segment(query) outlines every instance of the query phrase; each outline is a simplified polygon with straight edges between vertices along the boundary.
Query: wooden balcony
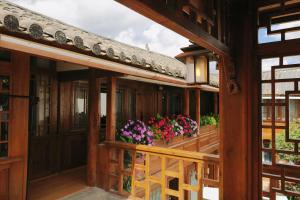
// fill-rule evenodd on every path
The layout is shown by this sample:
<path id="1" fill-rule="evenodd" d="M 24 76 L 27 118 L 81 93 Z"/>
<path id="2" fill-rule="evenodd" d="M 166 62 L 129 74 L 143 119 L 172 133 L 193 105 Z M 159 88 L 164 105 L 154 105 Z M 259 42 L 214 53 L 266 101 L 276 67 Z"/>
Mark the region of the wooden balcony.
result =
<path id="1" fill-rule="evenodd" d="M 168 144 L 155 144 L 161 146 L 154 146 L 136 145 L 118 142 L 110 141 L 98 146 L 98 166 L 97 170 L 98 178 L 98 186 L 114 193 L 134 199 L 166 199 L 171 198 L 188 199 L 197 196 L 197 199 L 205 199 L 204 192 L 208 188 L 218 191 L 220 184 L 220 176 L 219 155 L 198 152 L 202 150 L 207 152 L 216 153 L 218 152 L 219 139 L 218 134 L 218 128 L 214 127 L 204 127 L 201 132 L 206 131 L 198 137 L 182 139 L 178 139 Z"/>

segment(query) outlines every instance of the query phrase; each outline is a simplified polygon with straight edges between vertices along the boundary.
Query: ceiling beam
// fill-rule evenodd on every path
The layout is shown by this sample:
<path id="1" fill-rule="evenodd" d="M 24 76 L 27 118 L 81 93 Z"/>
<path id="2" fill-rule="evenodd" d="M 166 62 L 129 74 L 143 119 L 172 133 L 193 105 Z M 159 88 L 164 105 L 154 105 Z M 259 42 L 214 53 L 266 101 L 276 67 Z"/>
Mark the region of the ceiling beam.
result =
<path id="1" fill-rule="evenodd" d="M 120 3 L 141 14 L 166 27 L 189 39 L 194 42 L 201 46 L 214 52 L 220 55 L 226 56 L 230 54 L 227 46 L 217 39 L 208 33 L 202 28 L 184 16 L 181 11 L 177 11 L 169 8 L 163 5 L 162 1 L 154 0 L 115 0 Z"/>

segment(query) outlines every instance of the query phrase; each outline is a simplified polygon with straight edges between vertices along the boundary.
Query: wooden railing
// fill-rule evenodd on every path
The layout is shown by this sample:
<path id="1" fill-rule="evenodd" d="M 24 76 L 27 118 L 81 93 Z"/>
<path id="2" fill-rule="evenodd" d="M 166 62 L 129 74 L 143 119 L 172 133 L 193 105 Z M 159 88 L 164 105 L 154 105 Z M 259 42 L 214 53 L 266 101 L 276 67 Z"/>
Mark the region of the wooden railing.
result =
<path id="1" fill-rule="evenodd" d="M 204 187 L 208 187 L 219 188 L 219 155 L 206 154 L 175 149 L 171 149 L 159 147 L 140 145 L 136 145 L 118 142 L 106 142 L 105 146 L 99 146 L 102 150 L 106 149 L 108 162 L 106 166 L 106 189 L 112 192 L 116 192 L 121 195 L 130 196 L 131 199 L 155 199 L 152 194 L 159 192 L 159 199 L 163 200 L 176 197 L 180 199 L 191 199 L 192 193 L 197 195 L 199 199 L 203 199 L 203 191 Z M 101 163 L 105 158 L 99 158 Z"/>

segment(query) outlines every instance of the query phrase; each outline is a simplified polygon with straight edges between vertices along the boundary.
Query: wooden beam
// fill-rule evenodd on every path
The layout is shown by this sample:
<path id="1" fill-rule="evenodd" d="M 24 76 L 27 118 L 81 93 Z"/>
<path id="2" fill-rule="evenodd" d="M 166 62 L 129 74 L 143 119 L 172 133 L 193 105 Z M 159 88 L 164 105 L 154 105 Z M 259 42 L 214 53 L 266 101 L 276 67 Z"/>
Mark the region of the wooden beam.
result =
<path id="1" fill-rule="evenodd" d="M 100 88 L 100 84 L 96 77 L 95 69 L 90 69 L 89 72 L 89 101 L 88 108 L 89 106 L 88 117 L 88 141 L 88 145 L 87 166 L 87 184 L 90 186 L 95 186 L 97 177 L 96 175 L 97 171 L 97 147 L 99 139 L 100 128 L 99 117 L 99 100 Z"/>
<path id="2" fill-rule="evenodd" d="M 62 71 L 58 72 L 58 80 L 61 81 L 67 81 L 84 80 L 88 80 L 90 71 L 89 69 L 81 69 L 83 70 L 78 70 Z M 115 76 L 116 77 L 120 77 L 124 76 L 124 74 L 115 72 L 98 69 L 96 70 L 94 70 L 94 71 L 96 78 L 109 77 Z"/>
<path id="3" fill-rule="evenodd" d="M 108 78 L 108 87 L 107 106 L 107 118 L 106 139 L 108 141 L 113 141 L 115 140 L 116 126 L 116 79 L 115 77 L 112 77 Z"/>
<path id="4" fill-rule="evenodd" d="M 201 110 L 201 108 L 200 104 L 201 106 L 200 100 L 201 102 L 200 97 L 200 93 L 201 95 L 200 89 L 196 89 L 195 92 L 195 99 L 196 107 L 195 105 L 196 109 L 196 121 L 200 129 Z"/>
<path id="5" fill-rule="evenodd" d="M 189 89 L 184 89 L 184 110 L 183 108 L 184 112 L 184 115 L 189 116 L 190 114 L 189 112 L 190 108 L 189 101 L 190 103 Z"/>
<path id="6" fill-rule="evenodd" d="M 171 9 L 165 6 L 162 1 L 148 0 L 117 0 L 117 1 L 139 13 L 166 27 L 191 40 L 201 46 L 208 49 L 221 55 L 228 55 L 229 53 L 228 47 L 220 41 L 208 33 L 202 28 L 185 17 L 184 17 L 183 13 L 176 12 L 176 9 Z"/>
<path id="7" fill-rule="evenodd" d="M 265 57 L 274 57 L 284 55 L 295 55 L 299 54 L 300 39 L 295 39 L 293 40 L 288 40 L 281 42 L 275 42 L 257 45 L 256 50 L 258 56 Z M 285 48 L 288 46 L 290 48 Z"/>

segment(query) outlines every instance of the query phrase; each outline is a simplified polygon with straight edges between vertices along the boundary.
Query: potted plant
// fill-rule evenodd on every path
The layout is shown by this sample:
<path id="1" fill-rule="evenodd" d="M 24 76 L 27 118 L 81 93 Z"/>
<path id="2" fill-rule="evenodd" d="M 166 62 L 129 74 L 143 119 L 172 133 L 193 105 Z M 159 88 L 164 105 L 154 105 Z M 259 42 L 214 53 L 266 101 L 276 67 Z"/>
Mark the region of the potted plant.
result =
<path id="1" fill-rule="evenodd" d="M 139 120 L 129 120 L 125 125 L 124 127 L 120 129 L 119 133 L 117 135 L 117 140 L 122 141 L 128 143 L 137 144 L 152 145 L 153 143 L 154 135 L 153 133 L 147 125 L 145 125 L 145 123 Z"/>
<path id="2" fill-rule="evenodd" d="M 180 133 L 184 136 L 188 136 L 189 137 L 198 135 L 198 127 L 197 122 L 191 119 L 190 117 L 182 115 L 177 115 L 175 118 L 176 122 L 182 127 L 182 129 Z"/>
<path id="3" fill-rule="evenodd" d="M 148 122 L 148 124 L 151 130 L 154 134 L 154 138 L 156 139 L 156 144 L 157 142 L 157 141 L 161 141 L 164 143 L 168 144 L 175 136 L 174 128 L 172 124 L 172 121 L 167 117 L 163 117 L 158 114 L 157 115 L 156 117 L 151 117 Z"/>

